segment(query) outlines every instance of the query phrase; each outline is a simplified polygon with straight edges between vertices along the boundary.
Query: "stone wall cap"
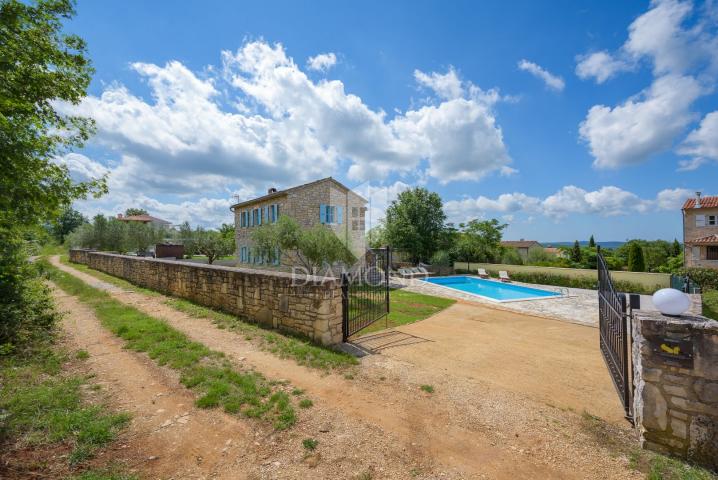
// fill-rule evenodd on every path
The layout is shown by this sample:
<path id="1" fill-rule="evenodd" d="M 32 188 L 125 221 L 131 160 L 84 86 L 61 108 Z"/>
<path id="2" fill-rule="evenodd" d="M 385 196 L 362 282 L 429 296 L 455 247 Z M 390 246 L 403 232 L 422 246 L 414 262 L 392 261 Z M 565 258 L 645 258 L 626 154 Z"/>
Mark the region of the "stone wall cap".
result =
<path id="1" fill-rule="evenodd" d="M 338 283 L 340 279 L 333 277 L 326 277 L 306 275 L 295 275 L 291 273 L 278 271 L 271 271 L 260 269 L 256 269 L 216 265 L 200 264 L 175 260 L 160 259 L 149 257 L 141 257 L 83 249 L 71 249 L 77 251 L 81 251 L 97 255 L 126 258 L 131 260 L 149 262 L 169 264 L 207 270 L 236 272 L 241 273 L 246 273 L 259 276 L 270 277 L 285 280 L 291 280 L 295 278 L 300 278 L 310 284 L 308 286 L 319 284 L 324 286 Z"/>
<path id="2" fill-rule="evenodd" d="M 644 322 L 664 323 L 679 326 L 689 326 L 696 329 L 713 329 L 718 330 L 718 321 L 706 317 L 688 313 L 678 316 L 668 316 L 656 311 L 647 311 L 637 310 L 633 312 L 634 320 Z"/>

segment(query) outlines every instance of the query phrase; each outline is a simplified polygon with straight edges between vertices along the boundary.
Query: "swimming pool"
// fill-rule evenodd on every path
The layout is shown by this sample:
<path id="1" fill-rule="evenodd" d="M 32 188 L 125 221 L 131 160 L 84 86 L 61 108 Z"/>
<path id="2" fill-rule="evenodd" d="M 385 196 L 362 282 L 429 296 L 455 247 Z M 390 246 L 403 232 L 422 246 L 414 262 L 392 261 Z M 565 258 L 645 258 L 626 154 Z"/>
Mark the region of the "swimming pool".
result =
<path id="1" fill-rule="evenodd" d="M 486 298 L 493 301 L 502 302 L 539 299 L 561 296 L 559 293 L 512 284 L 466 276 L 452 276 L 448 277 L 437 277 L 424 279 L 423 281 L 447 288 L 452 289 Z"/>

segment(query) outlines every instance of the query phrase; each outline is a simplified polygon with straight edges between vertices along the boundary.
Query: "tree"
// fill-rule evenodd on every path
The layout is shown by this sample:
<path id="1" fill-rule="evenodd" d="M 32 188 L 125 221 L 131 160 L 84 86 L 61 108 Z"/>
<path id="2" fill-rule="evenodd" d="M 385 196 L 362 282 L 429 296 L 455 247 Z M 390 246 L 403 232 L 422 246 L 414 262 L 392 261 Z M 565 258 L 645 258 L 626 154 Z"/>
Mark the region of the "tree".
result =
<path id="1" fill-rule="evenodd" d="M 281 215 L 277 222 L 264 224 L 254 229 L 251 236 L 254 244 L 253 255 L 260 257 L 271 263 L 280 256 L 291 262 L 296 260 L 308 271 L 313 272 L 322 267 L 340 262 L 347 264 L 355 263 L 356 259 L 349 249 L 330 229 L 320 224 L 308 229 L 302 229 L 294 219 Z"/>
<path id="2" fill-rule="evenodd" d="M 223 223 L 220 227 L 219 231 L 220 235 L 224 238 L 226 242 L 228 242 L 231 248 L 231 253 L 236 252 L 236 233 L 234 224 L 227 224 Z"/>
<path id="3" fill-rule="evenodd" d="M 211 230 L 203 230 L 199 227 L 195 233 L 196 239 L 196 246 L 197 252 L 207 257 L 208 264 L 212 264 L 217 258 L 234 253 L 234 243 L 220 232 Z"/>
<path id="4" fill-rule="evenodd" d="M 408 252 L 412 261 L 416 263 L 429 260 L 438 247 L 438 241 L 443 230 L 446 217 L 443 210 L 442 200 L 438 194 L 421 187 L 417 187 L 400 193 L 387 209 L 385 224 L 387 241 L 391 247 Z"/>
<path id="5" fill-rule="evenodd" d="M 144 209 L 138 208 L 127 208 L 125 212 L 125 216 L 131 216 L 148 215 L 148 211 Z"/>
<path id="6" fill-rule="evenodd" d="M 591 234 L 588 244 L 588 247 L 591 248 L 595 248 L 596 246 L 596 245 L 593 234 L 592 236 Z"/>
<path id="7" fill-rule="evenodd" d="M 77 36 L 64 33 L 63 19 L 71 18 L 74 13 L 70 0 L 41 0 L 34 4 L 13 0 L 4 0 L 0 5 L 0 148 L 2 154 L 2 174 L 0 178 L 0 303 L 0 344 L 25 342 L 34 332 L 44 331 L 54 317 L 48 292 L 39 279 L 35 267 L 28 263 L 23 234 L 52 221 L 76 199 L 92 194 L 99 195 L 107 191 L 104 178 L 77 183 L 72 180 L 66 167 L 54 161 L 71 149 L 82 146 L 92 133 L 93 127 L 90 119 L 64 114 L 57 105 L 77 104 L 85 97 L 92 71 L 84 41 Z"/>
<path id="8" fill-rule="evenodd" d="M 677 239 L 674 239 L 671 250 L 672 250 L 672 255 L 670 256 L 676 257 L 682 254 L 683 252 L 680 244 Z"/>
<path id="9" fill-rule="evenodd" d="M 514 265 L 522 265 L 524 262 L 517 249 L 509 247 L 510 248 L 505 248 L 502 254 L 501 259 L 501 263 L 505 264 Z"/>
<path id="10" fill-rule="evenodd" d="M 197 253 L 197 244 L 195 234 L 190 225 L 189 222 L 185 221 L 179 227 L 178 235 L 178 239 L 184 247 L 184 252 L 186 256 L 190 257 Z"/>
<path id="11" fill-rule="evenodd" d="M 164 229 L 157 228 L 150 224 L 146 224 L 138 222 L 127 222 L 127 248 L 141 254 L 148 252 L 149 247 L 163 240 L 165 233 Z"/>
<path id="12" fill-rule="evenodd" d="M 88 222 L 87 218 L 79 212 L 70 207 L 64 209 L 55 221 L 51 223 L 50 229 L 53 236 L 57 242 L 61 244 L 64 243 L 65 237 L 73 231 L 83 224 Z"/>
<path id="13" fill-rule="evenodd" d="M 646 270 L 645 260 L 644 259 L 643 250 L 641 246 L 638 242 L 631 242 L 629 247 L 628 266 L 628 271 L 638 272 L 642 272 Z"/>
<path id="14" fill-rule="evenodd" d="M 501 252 L 500 243 L 502 236 L 502 230 L 508 225 L 504 224 L 500 224 L 498 220 L 493 219 L 484 221 L 472 220 L 465 224 L 460 224 L 457 240 L 454 247 L 454 252 L 456 257 L 467 262 L 467 271 L 469 268 L 469 262 L 474 261 L 493 261 L 500 257 Z"/>
<path id="15" fill-rule="evenodd" d="M 582 259 L 582 254 L 580 246 L 580 245 L 577 239 L 575 242 L 571 250 L 570 254 L 570 258 L 573 262 L 580 263 Z"/>
<path id="16" fill-rule="evenodd" d="M 387 242 L 386 235 L 386 230 L 383 224 L 379 224 L 371 228 L 367 233 L 367 243 L 370 248 L 380 248 L 386 246 Z"/>

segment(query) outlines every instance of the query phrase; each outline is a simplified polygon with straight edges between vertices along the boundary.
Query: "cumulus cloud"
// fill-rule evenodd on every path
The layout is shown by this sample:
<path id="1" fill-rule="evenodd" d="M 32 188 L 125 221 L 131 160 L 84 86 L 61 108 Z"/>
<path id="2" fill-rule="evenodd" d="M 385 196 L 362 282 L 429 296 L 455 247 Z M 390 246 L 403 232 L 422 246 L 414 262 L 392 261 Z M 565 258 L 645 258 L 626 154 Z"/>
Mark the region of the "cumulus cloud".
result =
<path id="1" fill-rule="evenodd" d="M 594 166 L 601 168 L 616 168 L 628 165 L 642 163 L 653 154 L 670 148 L 675 137 L 682 132 L 695 117 L 690 108 L 693 102 L 705 92 L 698 81 L 689 76 L 675 76 L 669 75 L 657 79 L 646 92 L 619 105 L 612 108 L 604 105 L 594 105 L 589 111 L 586 118 L 581 124 L 579 130 L 581 138 L 586 141 L 594 158 Z"/>
<path id="2" fill-rule="evenodd" d="M 701 121 L 699 126 L 688 135 L 678 149 L 679 154 L 692 157 L 690 160 L 685 160 L 681 162 L 681 168 L 685 170 L 692 170 L 709 161 L 718 161 L 718 111 L 714 111 L 706 115 Z"/>
<path id="3" fill-rule="evenodd" d="M 631 64 L 622 59 L 618 59 L 614 57 L 609 53 L 605 51 L 600 51 L 577 57 L 578 61 L 576 68 L 576 74 L 582 79 L 596 78 L 595 81 L 600 84 L 613 77 L 620 72 L 632 69 Z"/>
<path id="4" fill-rule="evenodd" d="M 613 168 L 644 162 L 653 155 L 672 148 L 675 140 L 696 118 L 691 109 L 697 99 L 713 90 L 718 70 L 718 39 L 715 15 L 694 15 L 692 2 L 677 0 L 653 0 L 649 10 L 637 18 L 628 28 L 628 38 L 620 49 L 614 54 L 603 51 L 580 57 L 575 72 L 582 78 L 594 78 L 600 84 L 620 72 L 636 68 L 643 59 L 651 61 L 654 78 L 652 85 L 639 94 L 612 108 L 604 105 L 594 105 L 589 111 L 580 128 L 581 138 L 586 141 L 594 158 L 594 166 L 601 168 Z M 696 157 L 682 164 L 697 166 L 705 160 L 701 157 Z"/>
<path id="5" fill-rule="evenodd" d="M 337 58 L 336 54 L 330 52 L 330 53 L 319 54 L 313 57 L 309 57 L 307 61 L 307 68 L 311 70 L 324 72 L 334 66 L 337 62 Z"/>
<path id="6" fill-rule="evenodd" d="M 544 198 L 532 196 L 517 192 L 502 194 L 495 198 L 482 196 L 446 202 L 445 209 L 449 218 L 457 222 L 466 221 L 473 218 L 485 218 L 494 214 L 513 215 L 520 213 L 531 215 L 539 214 L 555 219 L 560 219 L 572 214 L 592 214 L 609 217 L 639 213 L 647 213 L 657 210 L 674 210 L 680 207 L 685 199 L 691 196 L 691 191 L 684 189 L 668 189 L 658 192 L 655 199 L 643 199 L 633 193 L 614 186 L 605 186 L 591 192 L 572 185 L 563 187 L 555 193 Z"/>
<path id="7" fill-rule="evenodd" d="M 142 97 L 121 84 L 109 84 L 99 96 L 89 96 L 79 105 L 60 104 L 61 111 L 94 117 L 97 127 L 96 143 L 109 148 L 116 160 L 109 168 L 112 196 L 117 192 L 140 192 L 146 196 L 169 195 L 197 198 L 212 196 L 226 198 L 232 190 L 262 192 L 269 184 L 280 188 L 338 173 L 340 165 L 347 170 L 350 181 L 383 180 L 388 174 L 413 175 L 417 168 L 444 183 L 456 180 L 478 180 L 491 173 L 502 174 L 509 171 L 511 162 L 493 107 L 501 99 L 497 90 L 484 90 L 460 77 L 452 67 L 445 73 L 415 71 L 416 82 L 431 93 L 418 107 L 389 115 L 366 105 L 360 97 L 346 91 L 342 81 L 325 79 L 314 81 L 290 58 L 282 45 L 255 41 L 245 43 L 236 51 L 222 51 L 222 68 L 194 72 L 177 60 L 161 65 L 137 62 L 130 67 L 149 86 L 150 96 Z M 328 67 L 333 60 L 330 53 L 314 57 L 308 68 Z"/>
<path id="8" fill-rule="evenodd" d="M 556 76 L 537 64 L 524 59 L 523 59 L 518 62 L 518 68 L 529 73 L 543 81 L 548 88 L 557 91 L 562 91 L 565 87 L 565 82 L 560 76 Z"/>

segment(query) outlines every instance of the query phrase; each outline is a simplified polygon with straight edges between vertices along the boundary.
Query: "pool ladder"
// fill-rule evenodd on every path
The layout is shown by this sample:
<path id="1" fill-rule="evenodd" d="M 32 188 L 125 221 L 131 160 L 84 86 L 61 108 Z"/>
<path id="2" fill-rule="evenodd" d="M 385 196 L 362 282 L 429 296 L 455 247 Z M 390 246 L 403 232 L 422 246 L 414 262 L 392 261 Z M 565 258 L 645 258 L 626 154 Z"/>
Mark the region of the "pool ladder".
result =
<path id="1" fill-rule="evenodd" d="M 561 297 L 568 297 L 569 295 L 569 289 L 566 287 L 555 287 L 553 290 L 558 293 Z"/>

